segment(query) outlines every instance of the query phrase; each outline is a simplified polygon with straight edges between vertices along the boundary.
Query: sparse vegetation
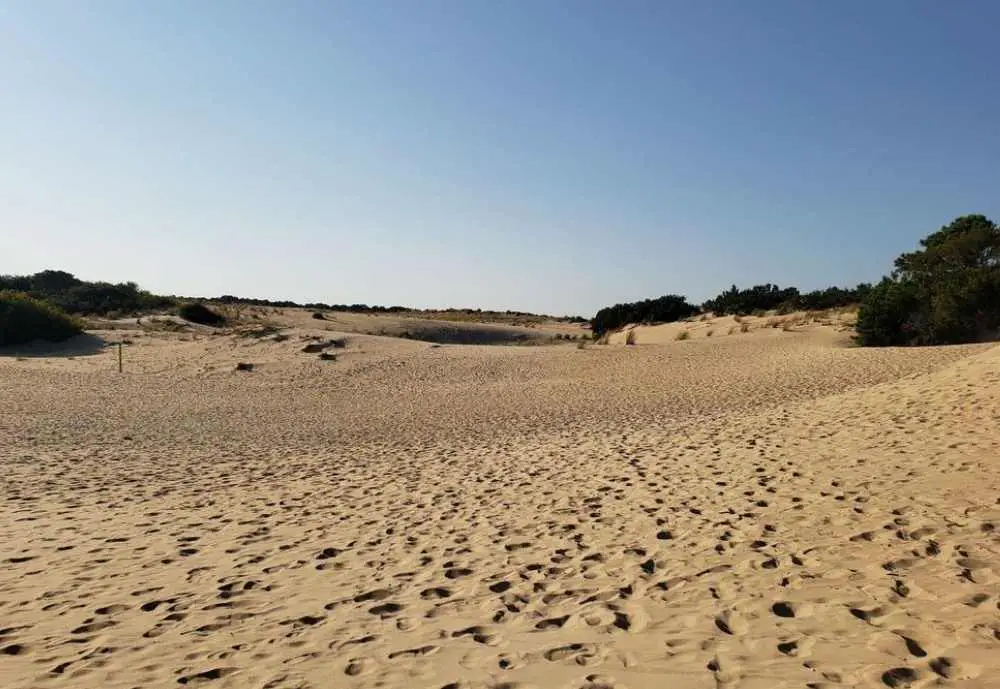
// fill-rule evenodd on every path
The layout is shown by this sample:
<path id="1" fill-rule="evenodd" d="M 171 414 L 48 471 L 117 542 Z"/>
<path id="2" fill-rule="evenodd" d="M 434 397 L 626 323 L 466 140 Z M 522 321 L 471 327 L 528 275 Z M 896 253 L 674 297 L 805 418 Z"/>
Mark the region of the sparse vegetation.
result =
<path id="1" fill-rule="evenodd" d="M 7 291 L 0 293 L 0 345 L 22 344 L 38 340 L 57 342 L 66 340 L 83 331 L 80 323 L 53 305 L 24 293 Z"/>
<path id="2" fill-rule="evenodd" d="M 707 330 L 705 336 L 708 337 L 712 337 L 714 331 L 712 329 L 708 329 L 710 330 Z"/>
<path id="3" fill-rule="evenodd" d="M 688 340 L 690 337 L 690 332 L 686 330 L 681 330 L 675 335 L 675 340 L 679 341 Z"/>
<path id="4" fill-rule="evenodd" d="M 636 343 L 636 334 L 634 329 L 630 329 L 626 334 L 625 340 L 625 344 L 629 346 L 634 346 Z"/>

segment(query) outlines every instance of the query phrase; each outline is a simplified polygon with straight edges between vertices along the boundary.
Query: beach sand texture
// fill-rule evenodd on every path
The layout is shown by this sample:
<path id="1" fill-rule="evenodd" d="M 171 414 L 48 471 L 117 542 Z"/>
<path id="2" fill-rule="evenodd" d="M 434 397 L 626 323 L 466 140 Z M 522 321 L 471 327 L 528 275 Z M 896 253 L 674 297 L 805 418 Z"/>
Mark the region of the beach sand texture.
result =
<path id="1" fill-rule="evenodd" d="M 334 362 L 300 350 L 328 334 L 304 321 L 280 338 L 194 332 L 134 333 L 119 375 L 114 350 L 73 357 L 0 357 L 0 685 L 6 689 L 404 687 L 433 689 L 622 688 L 756 689 L 862 687 L 1000 687 L 1000 349 L 988 345 L 904 349 L 858 349 L 832 327 L 773 328 L 680 341 L 638 329 L 638 346 L 451 346 L 349 333 Z M 255 364 L 250 372 L 234 371 L 237 361 Z"/>

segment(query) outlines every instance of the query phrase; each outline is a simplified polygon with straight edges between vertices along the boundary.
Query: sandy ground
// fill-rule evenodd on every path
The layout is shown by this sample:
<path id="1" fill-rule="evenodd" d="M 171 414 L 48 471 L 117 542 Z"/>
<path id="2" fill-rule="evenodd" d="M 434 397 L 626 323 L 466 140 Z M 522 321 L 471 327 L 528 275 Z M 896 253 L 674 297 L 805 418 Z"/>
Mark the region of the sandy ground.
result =
<path id="1" fill-rule="evenodd" d="M 851 349 L 833 327 L 767 328 L 680 341 L 638 330 L 638 346 L 448 346 L 351 334 L 332 362 L 301 349 L 331 336 L 327 324 L 303 324 L 278 336 L 109 332 L 131 338 L 120 375 L 114 353 L 83 342 L 67 356 L 0 357 L 0 687 L 177 687 L 292 689 L 336 687 L 730 689 L 1000 686 L 1000 427 L 1000 349 L 983 346 L 894 350 Z M 255 364 L 251 372 L 234 372 L 237 361 Z"/>

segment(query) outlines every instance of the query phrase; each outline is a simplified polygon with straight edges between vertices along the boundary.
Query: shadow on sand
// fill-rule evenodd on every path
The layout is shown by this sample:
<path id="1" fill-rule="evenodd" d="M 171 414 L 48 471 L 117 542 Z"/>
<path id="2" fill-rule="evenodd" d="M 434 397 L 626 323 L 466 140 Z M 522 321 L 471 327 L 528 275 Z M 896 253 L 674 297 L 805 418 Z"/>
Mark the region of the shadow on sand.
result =
<path id="1" fill-rule="evenodd" d="M 39 358 L 88 356 L 102 353 L 109 344 L 102 338 L 92 334 L 86 333 L 71 338 L 63 342 L 55 343 L 39 341 L 20 345 L 12 345 L 0 347 L 0 357 Z"/>

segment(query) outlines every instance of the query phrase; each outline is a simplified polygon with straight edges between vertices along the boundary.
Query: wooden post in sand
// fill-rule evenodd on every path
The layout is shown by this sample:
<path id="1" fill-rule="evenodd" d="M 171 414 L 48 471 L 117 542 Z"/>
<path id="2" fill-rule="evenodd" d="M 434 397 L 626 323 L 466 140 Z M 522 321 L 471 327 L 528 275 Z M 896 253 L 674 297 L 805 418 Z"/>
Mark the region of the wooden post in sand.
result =
<path id="1" fill-rule="evenodd" d="M 119 373 L 123 373 L 123 355 L 122 357 L 123 342 L 119 341 L 117 344 L 118 348 L 118 367 Z"/>

